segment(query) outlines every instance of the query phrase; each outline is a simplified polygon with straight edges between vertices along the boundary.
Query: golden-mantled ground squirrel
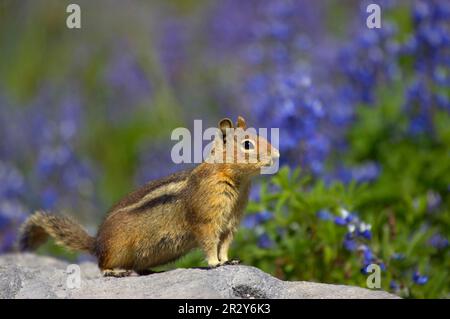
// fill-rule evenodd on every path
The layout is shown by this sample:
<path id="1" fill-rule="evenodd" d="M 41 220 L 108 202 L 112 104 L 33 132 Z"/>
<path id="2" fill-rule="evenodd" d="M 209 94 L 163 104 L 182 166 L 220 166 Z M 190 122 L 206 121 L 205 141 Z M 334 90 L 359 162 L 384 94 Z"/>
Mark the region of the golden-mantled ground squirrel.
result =
<path id="1" fill-rule="evenodd" d="M 99 267 L 105 276 L 127 276 L 134 273 L 145 274 L 150 268 L 174 261 L 194 248 L 202 249 L 210 267 L 233 263 L 228 258 L 228 250 L 243 214 L 249 195 L 251 177 L 259 174 L 262 167 L 271 165 L 274 159 L 279 157 L 278 151 L 263 137 L 245 133 L 245 138 L 240 140 L 238 133 L 246 130 L 245 120 L 239 116 L 235 127 L 229 118 L 219 121 L 219 129 L 208 158 L 192 170 L 179 172 L 162 179 L 152 181 L 127 196 L 112 207 L 99 229 L 96 237 L 90 236 L 78 223 L 67 217 L 51 215 L 39 211 L 30 216 L 22 226 L 19 244 L 22 250 L 35 249 L 50 236 L 54 238 L 56 243 L 70 249 L 88 252 L 97 257 Z"/>

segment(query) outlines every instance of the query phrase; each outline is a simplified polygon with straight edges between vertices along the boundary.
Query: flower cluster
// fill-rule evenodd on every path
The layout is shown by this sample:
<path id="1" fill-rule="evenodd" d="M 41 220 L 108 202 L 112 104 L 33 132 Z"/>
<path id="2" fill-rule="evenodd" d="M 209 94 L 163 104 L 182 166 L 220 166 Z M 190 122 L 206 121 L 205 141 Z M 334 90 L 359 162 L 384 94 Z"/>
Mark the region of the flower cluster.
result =
<path id="1" fill-rule="evenodd" d="M 346 133 L 354 119 L 356 105 L 360 103 L 373 103 L 375 90 L 378 84 L 389 81 L 398 76 L 397 54 L 399 45 L 394 41 L 395 27 L 386 23 L 382 29 L 371 30 L 357 27 L 358 33 L 352 37 L 353 41 L 341 43 L 324 32 L 320 17 L 321 8 L 319 4 L 283 1 L 275 3 L 264 1 L 253 3 L 255 10 L 244 10 L 240 15 L 246 13 L 251 32 L 242 46 L 243 57 L 247 64 L 244 69 L 247 75 L 250 69 L 250 75 L 246 77 L 243 104 L 249 106 L 249 111 L 260 125 L 281 128 L 280 147 L 283 156 L 281 160 L 287 164 L 301 166 L 315 175 L 326 176 L 327 172 L 325 165 L 331 153 L 345 151 L 346 143 Z M 361 167 L 340 169 L 344 175 L 358 181 L 370 181 L 377 177 L 380 170 L 376 163 L 363 163 Z M 228 31 L 227 40 L 231 36 Z"/>
<path id="2" fill-rule="evenodd" d="M 152 97 L 152 87 L 149 78 L 137 56 L 125 43 L 121 43 L 121 45 L 112 49 L 113 53 L 108 58 L 107 64 L 103 72 L 103 76 L 99 84 L 105 89 L 105 94 L 107 109 L 105 109 L 106 115 L 110 121 L 120 124 L 133 113 L 124 111 L 130 109 L 136 110 L 138 106 L 144 103 Z"/>
<path id="3" fill-rule="evenodd" d="M 231 16 L 219 33 L 220 26 L 215 22 L 215 41 L 232 43 L 231 53 L 242 52 L 244 79 L 244 90 L 241 105 L 248 106 L 248 113 L 256 117 L 256 122 L 263 126 L 280 128 L 280 146 L 283 162 L 293 166 L 300 165 L 309 172 L 322 177 L 363 182 L 376 180 L 382 169 L 377 162 L 363 162 L 353 167 L 331 166 L 331 173 L 326 166 L 331 155 L 345 152 L 347 145 L 347 133 L 355 119 L 356 109 L 362 104 L 376 106 L 378 89 L 400 81 L 404 86 L 405 102 L 405 117 L 409 119 L 410 133 L 431 132 L 436 108 L 449 111 L 449 101 L 445 89 L 449 85 L 448 62 L 448 30 L 449 4 L 445 1 L 417 1 L 412 5 L 408 3 L 403 4 L 406 9 L 410 9 L 413 28 L 407 39 L 398 36 L 397 24 L 384 19 L 381 29 L 369 29 L 361 26 L 366 18 L 365 3 L 353 10 L 365 19 L 358 19 L 358 26 L 351 22 L 345 29 L 351 40 L 343 41 L 324 31 L 323 21 L 326 10 L 318 3 L 291 2 L 249 1 L 243 10 L 235 9 L 239 2 L 228 0 L 220 12 L 229 11 L 240 12 L 235 16 Z M 393 7 L 391 1 L 382 1 L 383 10 Z M 414 65 L 413 73 L 407 66 L 411 59 Z M 246 23 L 245 33 L 241 23 L 244 19 Z"/>
<path id="4" fill-rule="evenodd" d="M 274 243 L 262 226 L 264 222 L 271 220 L 273 218 L 273 214 L 267 210 L 262 212 L 250 214 L 245 217 L 242 222 L 242 227 L 250 229 L 254 229 L 255 233 L 258 237 L 258 246 L 265 249 L 273 247 Z"/>
<path id="5" fill-rule="evenodd" d="M 321 210 L 316 213 L 318 219 L 326 221 L 326 220 L 333 221 L 336 225 L 348 228 L 343 241 L 343 247 L 350 252 L 356 252 L 361 256 L 362 264 L 361 272 L 367 275 L 367 268 L 369 265 L 374 263 L 379 265 L 382 270 L 386 269 L 385 264 L 375 256 L 369 245 L 369 243 L 372 237 L 371 225 L 361 221 L 356 213 L 351 213 L 347 210 L 341 207 L 340 214 L 336 216 L 328 210 Z"/>
<path id="6" fill-rule="evenodd" d="M 450 103 L 448 95 L 444 92 L 450 87 L 450 75 L 448 66 L 450 57 L 449 53 L 450 39 L 449 33 L 450 5 L 447 1 L 418 1 L 414 4 L 412 13 L 413 19 L 413 32 L 403 47 L 401 52 L 403 56 L 412 60 L 414 68 L 413 79 L 405 92 L 405 97 L 406 101 L 404 107 L 410 119 L 409 132 L 414 135 L 421 134 L 431 134 L 434 132 L 433 115 L 438 108 L 450 113 Z"/>
<path id="7" fill-rule="evenodd" d="M 81 110 L 80 101 L 70 95 L 54 101 L 56 95 L 44 89 L 30 105 L 24 106 L 13 105 L 3 100 L 2 110 L 8 111 L 9 120 L 3 128 L 6 128 L 3 137 L 7 142 L 0 147 L 2 155 L 0 163 L 0 216 L 0 234 L 3 238 L 0 252 L 10 250 L 16 238 L 19 225 L 32 210 L 37 209 L 49 209 L 48 210 L 69 208 L 83 211 L 95 203 L 95 194 L 93 181 L 94 175 L 90 164 L 86 159 L 76 154 L 77 132 L 81 124 Z M 55 106 L 57 112 L 52 112 Z"/>
<path id="8" fill-rule="evenodd" d="M 372 161 L 370 161 L 357 165 L 351 167 L 339 166 L 336 170 L 335 176 L 340 180 L 346 183 L 353 181 L 362 182 L 370 182 L 376 180 L 380 173 L 381 169 L 380 165 Z"/>
<path id="9" fill-rule="evenodd" d="M 359 103 L 372 104 L 376 103 L 375 92 L 376 88 L 381 84 L 388 83 L 394 79 L 399 77 L 398 53 L 401 45 L 395 40 L 396 30 L 395 26 L 386 21 L 381 29 L 377 29 L 357 28 L 358 32 L 352 41 L 345 43 L 339 51 L 336 59 L 339 70 L 338 76 L 342 77 L 341 84 L 352 97 L 351 102 L 355 104 Z"/>
<path id="10" fill-rule="evenodd" d="M 26 196 L 25 181 L 23 176 L 17 168 L 11 164 L 0 161 L 0 241 L 0 252 L 7 251 L 12 248 L 16 240 L 16 230 L 23 221 L 27 215 L 27 209 L 23 202 L 24 197 Z"/>

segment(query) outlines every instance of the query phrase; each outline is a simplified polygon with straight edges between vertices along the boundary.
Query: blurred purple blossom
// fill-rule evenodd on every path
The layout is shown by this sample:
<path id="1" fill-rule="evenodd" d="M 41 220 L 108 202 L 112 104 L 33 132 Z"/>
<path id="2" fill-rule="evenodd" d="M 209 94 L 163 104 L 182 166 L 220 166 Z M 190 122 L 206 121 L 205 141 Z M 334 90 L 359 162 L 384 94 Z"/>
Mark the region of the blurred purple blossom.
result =
<path id="1" fill-rule="evenodd" d="M 258 245 L 260 248 L 267 249 L 273 247 L 274 243 L 270 237 L 265 233 L 263 233 L 263 234 L 259 236 L 258 241 Z"/>
<path id="2" fill-rule="evenodd" d="M 317 218 L 323 221 L 333 221 L 333 223 L 339 227 L 346 227 L 347 231 L 344 236 L 342 244 L 345 249 L 350 252 L 360 252 L 362 259 L 361 260 L 363 267 L 361 271 L 364 274 L 368 273 L 366 269 L 369 264 L 375 263 L 379 265 L 380 267 L 385 268 L 385 264 L 375 256 L 369 245 L 372 237 L 371 225 L 366 223 L 361 220 L 356 212 L 351 212 L 344 208 L 340 208 L 339 211 L 339 215 L 334 215 L 327 209 L 319 210 L 316 214 Z"/>
<path id="3" fill-rule="evenodd" d="M 162 22 L 158 44 L 158 49 L 159 59 L 164 70 L 164 73 L 170 83 L 174 84 L 181 79 L 182 72 L 184 67 L 187 62 L 187 46 L 188 28 L 185 21 L 180 18 L 171 18 Z"/>
<path id="4" fill-rule="evenodd" d="M 85 211 L 84 203 L 95 203 L 95 195 L 93 181 L 94 175 L 89 161 L 77 154 L 76 149 L 78 142 L 77 138 L 83 122 L 81 100 L 72 87 L 72 93 L 60 94 L 56 89 L 49 87 L 43 87 L 38 93 L 27 105 L 18 107 L 12 103 L 5 103 L 1 111 L 8 111 L 9 121 L 5 121 L 3 140 L 8 142 L 0 145 L 0 152 L 2 156 L 0 163 L 0 237 L 2 237 L 2 251 L 11 250 L 20 224 L 33 210 L 42 208 L 46 209 L 67 208 Z M 1 122 L 5 120 L 2 113 Z M 88 198 L 87 202 L 81 199 Z"/>
<path id="5" fill-rule="evenodd" d="M 448 247 L 449 247 L 449 241 L 447 238 L 440 234 L 435 234 L 428 240 L 428 244 L 433 247 L 439 250 L 442 250 Z"/>
<path id="6" fill-rule="evenodd" d="M 254 228 L 264 222 L 273 218 L 273 214 L 272 213 L 267 211 L 262 211 L 264 212 L 250 214 L 244 217 L 242 224 L 245 228 L 249 228 L 250 229 Z"/>
<path id="7" fill-rule="evenodd" d="M 415 271 L 412 276 L 412 279 L 415 284 L 420 285 L 425 285 L 428 281 L 428 276 L 420 274 L 418 271 Z"/>

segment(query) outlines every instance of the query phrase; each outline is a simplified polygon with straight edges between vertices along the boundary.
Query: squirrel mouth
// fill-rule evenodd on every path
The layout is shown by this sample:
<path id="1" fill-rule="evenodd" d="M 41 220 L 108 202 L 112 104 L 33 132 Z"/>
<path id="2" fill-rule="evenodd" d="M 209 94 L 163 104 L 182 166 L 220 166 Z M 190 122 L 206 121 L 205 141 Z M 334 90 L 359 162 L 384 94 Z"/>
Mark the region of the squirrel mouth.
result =
<path id="1" fill-rule="evenodd" d="M 273 166 L 275 162 L 275 159 L 276 161 L 279 157 L 279 154 L 278 151 L 275 155 L 275 156 L 270 157 L 270 158 L 264 166 L 269 167 Z"/>
<path id="2" fill-rule="evenodd" d="M 271 159 L 270 159 L 263 164 L 264 167 L 269 167 L 273 165 L 274 163 L 274 161 L 272 157 Z"/>

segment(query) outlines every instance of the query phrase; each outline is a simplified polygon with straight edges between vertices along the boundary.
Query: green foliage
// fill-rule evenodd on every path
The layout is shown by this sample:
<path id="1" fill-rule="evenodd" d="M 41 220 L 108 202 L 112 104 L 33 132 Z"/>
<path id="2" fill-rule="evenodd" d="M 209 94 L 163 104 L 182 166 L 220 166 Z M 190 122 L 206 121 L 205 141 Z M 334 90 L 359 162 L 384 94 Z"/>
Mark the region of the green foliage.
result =
<path id="1" fill-rule="evenodd" d="M 385 264 L 387 269 L 382 272 L 381 281 L 382 289 L 389 290 L 391 280 L 399 281 L 401 289 L 397 291 L 402 297 L 442 297 L 447 295 L 449 286 L 448 273 L 450 259 L 448 247 L 440 251 L 428 244 L 429 238 L 436 232 L 446 233 L 449 226 L 448 204 L 425 221 L 425 216 L 431 214 L 426 211 L 426 195 L 415 198 L 403 195 L 401 188 L 389 187 L 393 193 L 380 192 L 386 183 L 396 183 L 395 179 L 387 180 L 388 176 L 384 176 L 377 182 L 372 185 L 344 185 L 337 183 L 325 186 L 323 182 L 300 177 L 298 170 L 291 172 L 285 167 L 273 179 L 262 187 L 260 203 L 250 203 L 249 214 L 267 210 L 274 213 L 274 217 L 253 229 L 241 229 L 234 244 L 233 255 L 242 259 L 244 263 L 256 266 L 283 279 L 315 281 L 342 284 L 351 284 L 365 287 L 367 276 L 361 273 L 362 261 L 361 252 L 349 252 L 342 245 L 347 229 L 330 221 L 323 221 L 317 218 L 316 213 L 325 207 L 336 213 L 343 207 L 357 212 L 362 219 L 372 225 L 373 238 L 366 243 Z M 422 286 L 413 283 L 412 276 L 416 269 L 423 273 L 429 274 L 430 279 L 428 283 Z M 275 244 L 272 248 L 266 249 L 258 247 L 258 237 L 266 232 Z M 400 261 L 392 257 L 396 254 L 405 255 Z"/>
<path id="2" fill-rule="evenodd" d="M 366 243 L 386 266 L 381 278 L 382 289 L 391 290 L 404 297 L 423 298 L 448 297 L 450 284 L 449 276 L 450 258 L 448 239 L 450 224 L 450 201 L 448 196 L 450 181 L 450 147 L 448 114 L 436 113 L 434 136 L 419 136 L 412 138 L 406 134 L 406 122 L 401 111 L 402 100 L 395 86 L 380 93 L 380 107 L 360 106 L 358 113 L 358 119 L 349 133 L 350 147 L 344 159 L 348 164 L 355 164 L 369 159 L 377 162 L 381 167 L 381 174 L 374 183 L 359 185 L 353 184 L 345 185 L 339 182 L 327 185 L 322 181 L 301 175 L 298 169 L 293 171 L 284 168 L 261 188 L 260 201 L 251 203 L 248 208 L 249 214 L 265 211 L 273 212 L 273 218 L 252 229 L 242 229 L 236 238 L 233 253 L 248 264 L 256 266 L 281 278 L 291 280 L 305 280 L 365 286 L 367 277 L 360 272 L 362 265 L 361 252 L 349 252 L 342 246 L 347 229 L 332 222 L 318 219 L 316 213 L 325 208 L 337 214 L 342 207 L 356 213 L 364 221 L 372 225 L 372 239 Z M 268 249 L 258 247 L 258 237 L 266 232 L 275 245 Z M 430 239 L 438 233 L 448 241 L 445 247 L 437 248 L 430 244 Z M 416 284 L 412 278 L 415 271 L 428 276 L 430 281 L 423 285 Z M 394 289 L 389 288 L 392 280 L 399 286 Z"/>

